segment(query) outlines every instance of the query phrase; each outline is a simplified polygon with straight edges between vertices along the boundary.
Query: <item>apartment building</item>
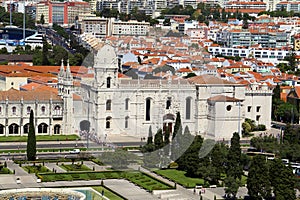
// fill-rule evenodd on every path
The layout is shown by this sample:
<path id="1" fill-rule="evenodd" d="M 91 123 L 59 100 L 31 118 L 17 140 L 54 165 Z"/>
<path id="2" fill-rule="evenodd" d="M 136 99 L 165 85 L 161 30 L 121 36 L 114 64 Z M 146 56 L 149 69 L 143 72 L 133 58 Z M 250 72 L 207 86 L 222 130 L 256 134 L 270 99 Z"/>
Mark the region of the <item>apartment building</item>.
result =
<path id="1" fill-rule="evenodd" d="M 82 33 L 92 33 L 95 37 L 99 38 L 104 37 L 108 35 L 108 24 L 109 20 L 107 18 L 103 18 L 92 16 L 85 16 L 81 21 L 81 27 Z"/>
<path id="2" fill-rule="evenodd" d="M 150 24 L 149 22 L 139 22 L 135 20 L 128 21 L 128 22 L 116 20 L 113 18 L 110 19 L 92 16 L 87 16 L 81 19 L 81 21 L 82 33 L 90 33 L 94 35 L 95 37 L 99 38 L 107 36 L 116 35 L 114 36 L 122 35 L 126 35 L 143 36 L 149 34 Z"/>
<path id="3" fill-rule="evenodd" d="M 285 1 L 281 1 L 283 2 L 279 2 L 276 6 L 276 10 L 281 10 L 283 9 L 289 12 L 292 11 L 296 12 L 300 12 L 300 2 L 292 1 L 291 2 Z"/>
<path id="4" fill-rule="evenodd" d="M 253 2 L 239 1 L 230 1 L 225 4 L 224 3 L 224 8 L 227 9 L 253 9 L 262 10 L 266 10 L 266 3 L 258 1 Z"/>
<path id="5" fill-rule="evenodd" d="M 222 47 L 218 45 L 214 44 L 208 47 L 208 52 L 215 56 L 217 55 L 230 56 L 238 56 L 243 58 L 247 57 L 251 57 L 255 58 L 264 62 L 269 62 L 274 64 L 278 64 L 281 61 L 287 56 L 291 54 L 291 48 L 262 48 L 261 46 L 255 47 L 245 48 L 247 47 L 232 47 L 234 48 Z M 300 51 L 298 51 L 294 52 L 298 55 L 300 55 Z"/>
<path id="6" fill-rule="evenodd" d="M 261 45 L 263 47 L 277 48 L 289 46 L 289 38 L 290 36 L 288 32 L 283 31 L 275 29 L 263 28 L 258 27 L 254 27 L 250 29 L 238 30 L 225 30 L 221 32 L 218 33 L 216 41 L 222 43 L 227 47 L 231 47 L 244 46 L 248 47 L 257 44 Z"/>
<path id="7" fill-rule="evenodd" d="M 77 17 L 81 15 L 90 14 L 90 11 L 91 12 L 89 3 L 85 2 L 60 2 L 45 1 L 37 3 L 36 12 L 36 21 L 40 20 L 42 15 L 44 16 L 45 24 L 45 25 L 52 26 L 53 24 L 57 24 L 65 26 L 71 25 L 75 23 Z"/>

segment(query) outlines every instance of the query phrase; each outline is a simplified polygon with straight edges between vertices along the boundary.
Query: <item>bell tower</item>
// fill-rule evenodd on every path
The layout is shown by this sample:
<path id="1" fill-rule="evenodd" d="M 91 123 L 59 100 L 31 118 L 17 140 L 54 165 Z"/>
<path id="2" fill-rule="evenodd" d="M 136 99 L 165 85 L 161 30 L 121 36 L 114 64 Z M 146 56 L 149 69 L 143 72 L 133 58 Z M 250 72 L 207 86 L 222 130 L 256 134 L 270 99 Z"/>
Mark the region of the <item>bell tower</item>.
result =
<path id="1" fill-rule="evenodd" d="M 118 86 L 118 62 L 117 57 L 115 51 L 113 47 L 109 45 L 104 45 L 97 53 L 95 56 L 94 61 L 94 66 L 96 83 L 96 87 L 100 89 L 101 88 L 102 89 L 117 88 Z"/>

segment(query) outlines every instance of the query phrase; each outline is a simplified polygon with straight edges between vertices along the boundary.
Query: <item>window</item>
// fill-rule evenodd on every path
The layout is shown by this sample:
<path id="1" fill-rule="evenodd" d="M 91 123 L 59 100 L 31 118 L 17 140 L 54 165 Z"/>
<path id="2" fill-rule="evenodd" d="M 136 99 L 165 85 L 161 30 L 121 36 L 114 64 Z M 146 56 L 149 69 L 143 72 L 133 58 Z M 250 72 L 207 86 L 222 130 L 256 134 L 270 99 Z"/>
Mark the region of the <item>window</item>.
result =
<path id="1" fill-rule="evenodd" d="M 28 123 L 24 125 L 23 128 L 23 132 L 24 134 L 28 134 L 29 132 L 29 123 Z"/>
<path id="2" fill-rule="evenodd" d="M 12 114 L 15 115 L 16 115 L 16 107 L 14 107 L 16 106 L 12 107 Z"/>
<path id="3" fill-rule="evenodd" d="M 129 118 L 127 115 L 125 118 L 125 128 L 128 128 L 128 124 Z"/>
<path id="4" fill-rule="evenodd" d="M 54 113 L 54 115 L 58 116 L 56 115 L 61 115 L 61 107 L 59 106 L 55 106 Z"/>
<path id="5" fill-rule="evenodd" d="M 112 128 L 111 127 L 111 120 L 112 118 L 111 117 L 107 117 L 106 120 L 106 129 Z"/>
<path id="6" fill-rule="evenodd" d="M 261 116 L 259 115 L 256 116 L 256 121 L 259 121 Z"/>
<path id="7" fill-rule="evenodd" d="M 107 100 L 106 103 L 106 110 L 109 111 L 111 110 L 111 100 Z"/>
<path id="8" fill-rule="evenodd" d="M 129 99 L 127 99 L 129 98 L 125 99 L 125 110 L 128 110 L 129 108 Z"/>
<path id="9" fill-rule="evenodd" d="M 251 112 L 251 106 L 248 106 L 247 108 L 248 112 Z"/>
<path id="10" fill-rule="evenodd" d="M 258 112 L 260 112 L 260 108 L 262 107 L 258 106 L 256 108 L 257 113 Z"/>
<path id="11" fill-rule="evenodd" d="M 107 88 L 110 88 L 111 86 L 111 77 L 108 77 L 107 80 Z"/>
<path id="12" fill-rule="evenodd" d="M 42 106 L 41 109 L 42 114 L 45 114 L 45 110 L 46 112 L 45 106 Z"/>
<path id="13" fill-rule="evenodd" d="M 46 133 L 48 132 L 48 125 L 45 123 L 41 123 L 40 125 L 39 123 L 38 129 L 38 133 L 43 133 L 41 134 Z"/>
<path id="14" fill-rule="evenodd" d="M 57 123 L 54 127 L 54 134 L 60 134 L 60 132 L 61 126 L 58 124 Z"/>
<path id="15" fill-rule="evenodd" d="M 171 98 L 168 98 L 167 102 L 166 100 L 166 109 L 170 109 L 171 105 Z"/>
<path id="16" fill-rule="evenodd" d="M 2 112 L 2 107 L 0 107 L 0 115 Z"/>
<path id="17" fill-rule="evenodd" d="M 187 120 L 191 119 L 191 99 L 189 96 L 186 100 L 186 110 L 185 117 Z"/>
<path id="18" fill-rule="evenodd" d="M 150 117 L 151 113 L 150 114 L 151 106 L 151 100 L 152 99 L 148 98 L 146 100 L 146 121 L 150 121 Z"/>
<path id="19" fill-rule="evenodd" d="M 231 111 L 232 107 L 231 105 L 228 105 L 226 108 L 227 111 Z"/>
<path id="20" fill-rule="evenodd" d="M 19 132 L 19 126 L 16 124 L 14 123 L 10 125 L 9 128 L 9 134 L 18 134 Z"/>
<path id="21" fill-rule="evenodd" d="M 0 133 L 1 135 L 4 134 L 4 125 L 0 124 Z"/>
<path id="22" fill-rule="evenodd" d="M 31 107 L 29 105 L 26 110 L 27 110 L 27 114 L 30 114 L 31 110 Z"/>

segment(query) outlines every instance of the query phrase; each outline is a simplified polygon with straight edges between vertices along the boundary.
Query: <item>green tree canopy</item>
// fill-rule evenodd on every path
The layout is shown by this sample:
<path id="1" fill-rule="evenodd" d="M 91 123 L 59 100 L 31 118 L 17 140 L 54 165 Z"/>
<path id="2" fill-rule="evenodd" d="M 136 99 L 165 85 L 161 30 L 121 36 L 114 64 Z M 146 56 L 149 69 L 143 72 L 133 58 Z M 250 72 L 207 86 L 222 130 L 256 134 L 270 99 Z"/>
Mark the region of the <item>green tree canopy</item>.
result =
<path id="1" fill-rule="evenodd" d="M 28 161 L 32 161 L 36 160 L 36 138 L 35 134 L 34 119 L 34 115 L 33 110 L 31 110 L 30 115 L 29 125 L 29 129 L 27 141 L 27 157 Z"/>

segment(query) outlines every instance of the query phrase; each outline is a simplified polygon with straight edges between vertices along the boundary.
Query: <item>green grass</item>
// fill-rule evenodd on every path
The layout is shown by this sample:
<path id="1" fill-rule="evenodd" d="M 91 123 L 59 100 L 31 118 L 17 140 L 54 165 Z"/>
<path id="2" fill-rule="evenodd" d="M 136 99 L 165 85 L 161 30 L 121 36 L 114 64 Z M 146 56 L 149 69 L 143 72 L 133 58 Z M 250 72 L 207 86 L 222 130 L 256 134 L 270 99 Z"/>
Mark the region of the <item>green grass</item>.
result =
<path id="1" fill-rule="evenodd" d="M 81 172 L 74 173 L 76 172 L 62 173 L 50 173 L 38 174 L 38 177 L 44 182 L 62 181 L 83 180 L 91 180 L 112 179 L 126 179 L 143 188 L 149 191 L 156 190 L 168 189 L 172 189 L 173 187 L 162 182 L 152 177 L 140 172 L 132 172 L 110 171 L 106 171 L 104 172 Z"/>
<path id="2" fill-rule="evenodd" d="M 37 135 L 36 138 L 37 141 L 69 141 L 80 140 L 80 137 L 77 135 L 51 135 L 53 136 L 45 135 Z M 0 137 L 0 142 L 26 142 L 27 140 L 27 136 L 2 136 L 4 137 Z"/>
<path id="3" fill-rule="evenodd" d="M 29 173 L 37 173 L 52 172 L 46 167 L 41 165 L 37 165 L 33 166 L 34 165 L 30 166 L 23 166 L 22 168 Z"/>
<path id="4" fill-rule="evenodd" d="M 138 172 L 133 172 L 131 173 L 126 173 L 125 178 L 128 180 L 149 191 L 156 190 L 171 189 L 172 187 L 164 183 L 163 183 L 156 179 L 145 174 Z"/>
<path id="5" fill-rule="evenodd" d="M 14 172 L 10 171 L 7 167 L 1 167 L 0 172 L 0 174 L 11 174 Z"/>
<path id="6" fill-rule="evenodd" d="M 75 163 L 73 164 L 69 164 L 67 165 L 63 164 L 59 166 L 67 171 L 91 171 L 91 169 L 84 165 L 79 163 Z"/>
<path id="7" fill-rule="evenodd" d="M 174 169 L 168 169 L 164 170 L 158 170 L 154 172 L 183 186 L 188 188 L 192 188 L 196 186 L 197 185 L 204 185 L 204 180 L 199 178 L 193 178 L 185 176 L 186 173 L 187 172 Z"/>
<path id="8" fill-rule="evenodd" d="M 109 190 L 104 187 L 100 186 L 96 186 L 98 187 L 92 187 L 93 189 L 97 191 L 101 194 L 103 189 L 104 193 L 104 196 L 108 197 L 110 200 L 123 200 L 123 198 L 119 196 L 115 193 L 113 193 L 113 192 Z"/>

